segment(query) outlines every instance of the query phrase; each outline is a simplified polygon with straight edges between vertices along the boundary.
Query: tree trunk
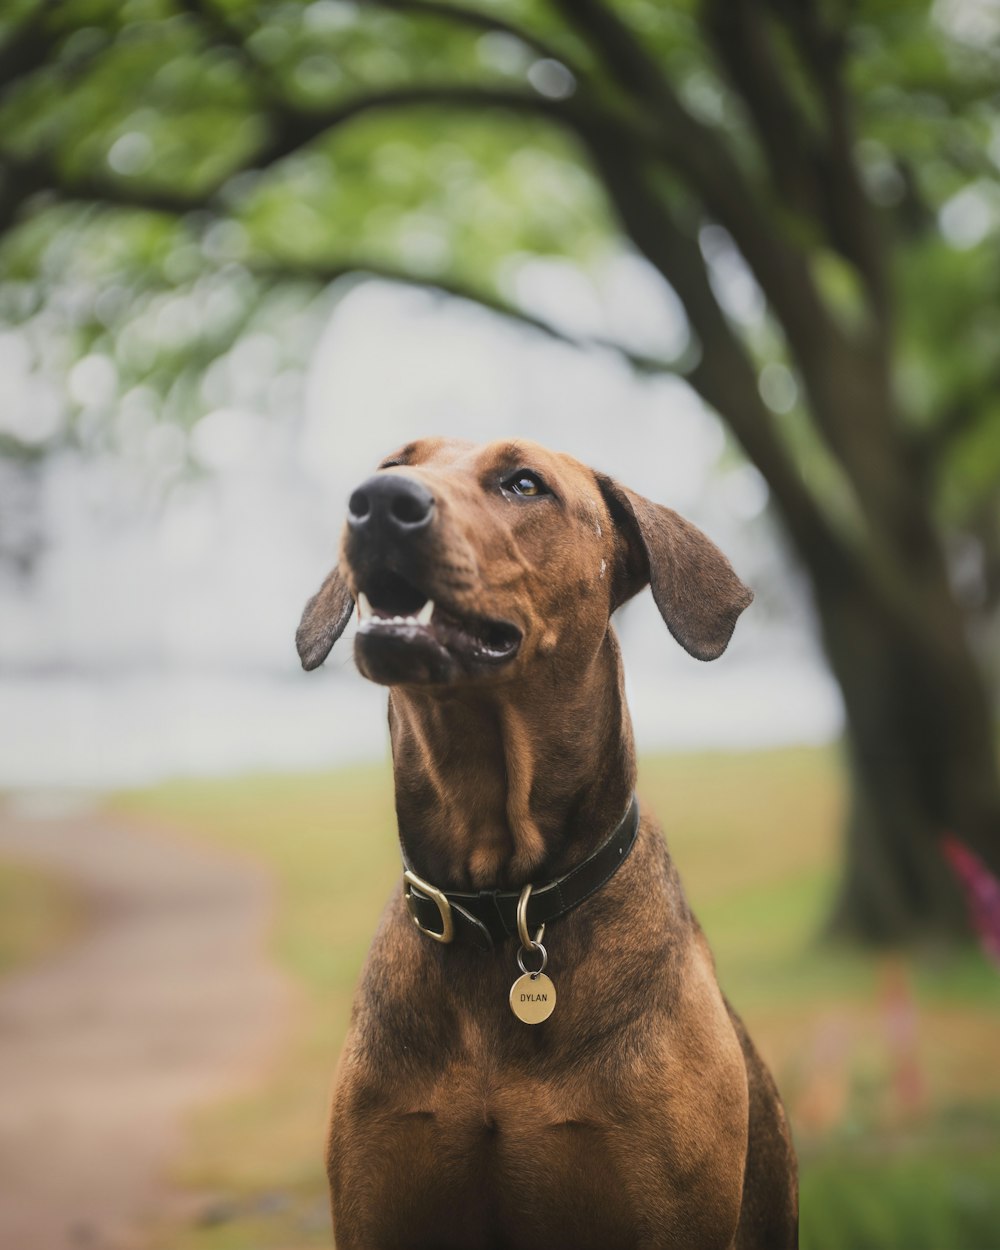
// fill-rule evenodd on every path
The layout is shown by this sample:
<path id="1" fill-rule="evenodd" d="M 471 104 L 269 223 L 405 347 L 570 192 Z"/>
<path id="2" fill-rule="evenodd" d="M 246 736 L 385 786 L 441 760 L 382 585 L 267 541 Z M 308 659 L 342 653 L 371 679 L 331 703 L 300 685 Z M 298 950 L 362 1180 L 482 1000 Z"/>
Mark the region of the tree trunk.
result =
<path id="1" fill-rule="evenodd" d="M 967 938 L 971 931 L 963 898 L 939 848 L 943 834 L 954 833 L 1000 874 L 1000 791 L 992 717 L 984 683 L 966 644 L 962 621 L 935 546 L 928 559 L 925 554 L 918 598 L 926 621 L 935 622 L 932 631 L 912 630 L 891 615 L 859 579 L 813 569 L 826 650 L 844 695 L 848 725 L 847 750 L 852 788 L 841 882 L 831 921 L 833 933 L 872 944 Z"/>

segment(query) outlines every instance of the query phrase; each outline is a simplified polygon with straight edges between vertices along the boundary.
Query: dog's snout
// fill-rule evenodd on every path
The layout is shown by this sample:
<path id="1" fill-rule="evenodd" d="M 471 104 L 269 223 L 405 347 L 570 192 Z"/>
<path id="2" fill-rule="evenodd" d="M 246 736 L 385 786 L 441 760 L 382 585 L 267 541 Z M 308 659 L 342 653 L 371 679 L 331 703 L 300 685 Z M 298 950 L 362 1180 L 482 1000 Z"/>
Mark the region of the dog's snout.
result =
<path id="1" fill-rule="evenodd" d="M 434 497 L 419 481 L 403 475 L 381 473 L 373 476 L 359 486 L 350 497 L 348 505 L 348 524 L 355 529 L 384 530 L 401 534 L 408 534 L 426 527 L 430 523 L 434 510 Z"/>

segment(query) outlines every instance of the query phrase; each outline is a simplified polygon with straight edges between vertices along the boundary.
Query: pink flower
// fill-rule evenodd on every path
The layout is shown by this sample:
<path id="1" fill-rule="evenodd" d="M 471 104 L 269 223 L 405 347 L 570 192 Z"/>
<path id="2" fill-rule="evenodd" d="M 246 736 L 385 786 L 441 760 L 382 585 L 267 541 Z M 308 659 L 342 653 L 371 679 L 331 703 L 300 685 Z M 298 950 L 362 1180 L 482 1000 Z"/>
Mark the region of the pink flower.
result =
<path id="1" fill-rule="evenodd" d="M 991 959 L 1000 965 L 1000 882 L 973 851 L 952 834 L 945 834 L 941 840 L 942 851 L 963 888 L 972 923 L 984 950 Z"/>

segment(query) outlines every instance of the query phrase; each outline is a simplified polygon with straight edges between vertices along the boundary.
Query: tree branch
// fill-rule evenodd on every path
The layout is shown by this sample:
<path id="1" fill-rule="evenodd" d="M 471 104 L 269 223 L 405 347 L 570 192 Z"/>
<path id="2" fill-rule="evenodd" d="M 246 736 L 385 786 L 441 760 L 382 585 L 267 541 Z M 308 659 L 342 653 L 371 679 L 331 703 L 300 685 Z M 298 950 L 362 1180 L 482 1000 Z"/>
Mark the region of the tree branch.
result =
<path id="1" fill-rule="evenodd" d="M 0 156 L 0 239 L 14 224 L 23 205 L 33 196 L 52 188 L 52 172 L 48 163 L 38 160 L 24 160 Z"/>
<path id="2" fill-rule="evenodd" d="M 193 190 L 173 185 L 158 185 L 92 172 L 70 176 L 60 169 L 52 154 L 24 158 L 0 154 L 0 169 L 4 174 L 5 191 L 0 191 L 0 221 L 11 218 L 29 196 L 48 188 L 64 199 L 86 200 L 173 214 L 211 207 L 230 179 L 240 173 L 269 168 L 318 138 L 368 114 L 417 107 L 444 107 L 487 109 L 544 118 L 575 131 L 581 124 L 581 110 L 567 101 L 554 101 L 542 96 L 504 88 L 484 88 L 458 84 L 400 86 L 358 96 L 326 110 L 308 111 L 287 107 L 269 112 L 270 134 L 249 158 L 210 184 Z"/>
<path id="3" fill-rule="evenodd" d="M 744 446 L 778 493 L 787 491 L 782 506 L 787 508 L 793 533 L 813 535 L 817 543 L 827 542 L 820 512 L 810 516 L 810 505 L 790 463 L 778 463 L 781 445 L 760 444 L 759 426 L 770 430 L 770 417 L 759 398 L 755 369 L 715 298 L 696 239 L 679 228 L 662 193 L 654 189 L 641 160 L 610 133 L 591 132 L 585 137 L 599 176 L 630 237 L 676 290 L 706 351 L 711 344 L 717 360 L 703 375 L 703 397 L 724 414 Z M 781 321 L 805 386 L 817 427 L 842 469 L 869 519 L 877 526 L 888 517 L 893 524 L 899 515 L 898 474 L 893 449 L 892 405 L 880 360 L 826 327 L 827 313 L 797 323 L 785 308 Z M 725 385 L 735 377 L 748 399 L 728 392 Z"/>
<path id="4" fill-rule="evenodd" d="M 707 43 L 714 49 L 723 69 L 745 105 L 770 169 L 772 180 L 782 201 L 810 214 L 821 214 L 822 208 L 817 202 L 813 164 L 815 143 L 803 111 L 788 90 L 762 12 L 749 0 L 705 0 L 702 23 Z"/>
<path id="5" fill-rule="evenodd" d="M 982 588 L 983 598 L 978 610 L 983 617 L 988 616 L 1000 608 L 1000 489 L 996 489 L 980 501 L 966 527 L 979 543 L 982 561 Z"/>
<path id="6" fill-rule="evenodd" d="M 627 233 L 676 292 L 683 305 L 701 346 L 701 360 L 686 376 L 699 395 L 726 420 L 746 452 L 764 476 L 788 522 L 790 532 L 804 559 L 811 563 L 814 559 L 844 560 L 844 548 L 805 487 L 774 430 L 773 421 L 758 392 L 756 369 L 717 302 L 697 240 L 686 235 L 660 200 L 652 198 L 636 168 L 615 145 L 596 145 L 591 152 Z"/>
<path id="7" fill-rule="evenodd" d="M 55 7 L 52 0 L 43 0 L 15 30 L 0 49 L 0 92 L 4 91 L 15 82 L 33 73 L 49 61 L 58 42 L 49 29 L 49 20 Z"/>
<path id="8" fill-rule="evenodd" d="M 925 645 L 933 642 L 933 623 L 925 620 L 884 529 L 876 523 L 856 533 L 828 513 L 807 488 L 776 432 L 772 418 L 758 394 L 756 370 L 744 346 L 730 326 L 713 293 L 697 240 L 686 234 L 656 198 L 651 196 L 635 168 L 613 149 L 593 153 L 627 231 L 680 297 L 702 348 L 701 361 L 684 376 L 708 404 L 722 416 L 753 463 L 760 469 L 786 522 L 789 537 L 810 569 L 822 568 L 828 582 L 860 583 L 903 629 Z"/>
<path id="9" fill-rule="evenodd" d="M 177 187 L 162 186 L 156 187 L 92 173 L 70 176 L 58 167 L 54 157 L 49 155 L 26 158 L 2 155 L 0 159 L 0 235 L 14 223 L 21 208 L 31 197 L 44 192 L 51 192 L 61 201 L 94 202 L 152 212 L 176 214 L 208 207 L 219 189 L 217 185 L 204 192 L 189 192 Z"/>
<path id="10" fill-rule="evenodd" d="M 273 72 L 256 57 L 246 40 L 246 36 L 229 14 L 221 9 L 210 0 L 177 0 L 178 8 L 199 24 L 208 33 L 212 46 L 224 46 L 236 55 L 245 70 L 251 74 L 262 97 L 280 110 L 288 107 L 288 102 L 278 88 Z"/>
<path id="11" fill-rule="evenodd" d="M 885 323 L 891 315 L 890 287 L 885 260 L 887 249 L 877 214 L 865 193 L 854 157 L 855 135 L 850 101 L 844 85 L 843 70 L 848 45 L 842 33 L 828 25 L 814 0 L 764 0 L 787 28 L 804 64 L 810 71 L 826 120 L 826 142 L 811 163 L 819 191 L 818 206 L 834 246 L 854 264 L 865 283 L 874 313 Z M 889 326 L 883 325 L 883 334 L 887 335 Z"/>
<path id="12" fill-rule="evenodd" d="M 12 88 L 40 70 L 50 67 L 59 71 L 60 85 L 64 89 L 110 44 L 113 34 L 105 29 L 89 27 L 90 40 L 88 46 L 71 57 L 58 55 L 66 35 L 52 32 L 53 17 L 61 17 L 58 4 L 51 0 L 41 0 L 34 11 L 14 32 L 0 50 L 0 98 Z"/>
<path id="13" fill-rule="evenodd" d="M 491 109 L 546 119 L 571 129 L 580 124 L 581 110 L 570 101 L 556 101 L 537 94 L 501 87 L 485 87 L 462 84 L 407 84 L 356 96 L 330 108 L 315 111 L 287 109 L 276 117 L 271 138 L 253 160 L 253 168 L 267 167 L 323 135 L 367 115 L 409 108 L 439 107 L 465 109 Z"/>
<path id="14" fill-rule="evenodd" d="M 553 0 L 566 19 L 585 38 L 626 94 L 640 106 L 648 144 L 657 146 L 662 158 L 702 201 L 709 215 L 726 227 L 783 326 L 801 374 L 808 381 L 824 363 L 830 345 L 841 333 L 817 292 L 805 255 L 788 239 L 776 232 L 756 188 L 748 181 L 719 131 L 697 120 L 687 110 L 635 33 L 602 0 Z"/>
<path id="15" fill-rule="evenodd" d="M 572 65 L 567 55 L 531 32 L 506 19 L 442 0 L 361 0 L 362 8 L 377 9 L 450 22 L 486 32 L 501 33 L 516 39 L 541 57 L 560 61 L 579 80 L 584 72 L 577 66 Z M 215 44 L 223 44 L 236 52 L 244 66 L 253 76 L 266 99 L 283 111 L 301 112 L 277 89 L 272 71 L 256 57 L 248 43 L 246 32 L 212 0 L 177 0 L 179 7 L 203 26 Z"/>
<path id="16" fill-rule="evenodd" d="M 555 8 L 560 11 L 570 27 L 578 32 L 627 95 L 644 100 L 670 100 L 672 93 L 657 61 L 651 56 L 631 29 L 611 8 L 595 0 L 553 0 Z"/>
<path id="17" fill-rule="evenodd" d="M 583 77 L 583 71 L 571 63 L 566 53 L 527 29 L 499 15 L 450 3 L 445 0 L 363 0 L 363 7 L 379 8 L 417 16 L 436 18 L 488 32 L 500 33 L 510 36 L 535 52 L 539 57 L 558 61 L 573 73 L 578 80 Z"/>
<path id="18" fill-rule="evenodd" d="M 619 357 L 637 372 L 650 376 L 663 375 L 687 377 L 686 363 L 634 352 L 622 344 L 602 336 L 577 336 L 568 333 L 549 321 L 529 312 L 493 293 L 451 277 L 424 275 L 383 262 L 359 258 L 336 262 L 304 261 L 279 257 L 272 257 L 248 265 L 252 274 L 266 279 L 307 281 L 328 285 L 345 278 L 377 279 L 472 303 L 511 322 L 541 333 L 556 342 L 583 351 L 606 351 Z"/>
<path id="19" fill-rule="evenodd" d="M 996 398 L 1000 391 L 1000 367 L 965 388 L 956 396 L 937 422 L 916 439 L 916 449 L 920 463 L 929 471 L 938 462 L 944 458 L 961 439 L 974 430 L 995 410 Z"/>

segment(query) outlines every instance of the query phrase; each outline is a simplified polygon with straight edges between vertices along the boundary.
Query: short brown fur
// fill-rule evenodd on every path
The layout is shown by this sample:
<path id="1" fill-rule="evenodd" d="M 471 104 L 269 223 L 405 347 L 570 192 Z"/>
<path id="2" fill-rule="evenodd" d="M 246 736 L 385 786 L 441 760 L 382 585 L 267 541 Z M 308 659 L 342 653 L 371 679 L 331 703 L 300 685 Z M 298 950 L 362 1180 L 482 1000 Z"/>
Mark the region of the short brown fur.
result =
<path id="1" fill-rule="evenodd" d="M 559 1003 L 551 1019 L 533 1028 L 513 1018 L 506 997 L 515 973 L 516 940 L 489 953 L 433 942 L 418 932 L 397 889 L 379 925 L 360 983 L 335 1085 L 328 1166 L 338 1250 L 659 1250 L 786 1250 L 797 1245 L 797 1172 L 784 1112 L 769 1074 L 718 987 L 712 957 L 653 816 L 644 809 L 636 845 L 620 870 L 590 899 L 551 925 L 544 936 Z M 635 785 L 635 754 L 611 612 L 648 583 L 672 634 L 693 654 L 706 660 L 721 653 L 750 595 L 719 551 L 690 523 L 567 457 L 526 442 L 473 445 L 427 439 L 400 450 L 379 471 L 415 480 L 433 496 L 433 523 L 407 548 L 386 544 L 376 555 L 456 614 L 511 622 L 522 634 L 517 655 L 499 668 L 441 673 L 415 657 L 409 669 L 389 671 L 359 636 L 355 654 L 363 673 L 390 686 L 389 711 L 400 839 L 407 859 L 425 879 L 443 889 L 516 889 L 556 878 L 590 854 L 620 821 Z M 305 667 L 320 664 L 345 626 L 371 556 L 347 529 L 338 566 L 307 606 L 297 640 Z M 502 483 L 520 468 L 542 475 L 552 495 L 516 499 Z"/>

